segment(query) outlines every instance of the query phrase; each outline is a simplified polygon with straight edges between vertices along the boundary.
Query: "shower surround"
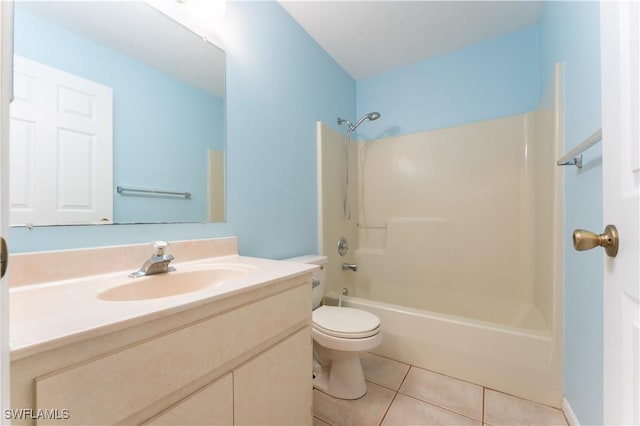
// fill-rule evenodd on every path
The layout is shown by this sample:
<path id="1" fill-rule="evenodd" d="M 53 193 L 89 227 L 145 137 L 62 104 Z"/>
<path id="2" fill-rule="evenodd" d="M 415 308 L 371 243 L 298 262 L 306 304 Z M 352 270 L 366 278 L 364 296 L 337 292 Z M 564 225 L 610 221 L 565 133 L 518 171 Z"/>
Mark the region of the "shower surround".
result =
<path id="1" fill-rule="evenodd" d="M 352 144 L 358 152 L 351 179 L 357 193 L 352 200 L 352 221 L 341 219 L 340 175 L 344 159 L 338 151 L 344 136 L 319 123 L 319 196 L 321 253 L 329 256 L 328 287 L 337 296 L 345 286 L 349 291 L 342 304 L 368 310 L 382 317 L 384 338 L 376 353 L 550 405 L 561 407 L 562 323 L 561 251 L 562 211 L 560 188 L 562 171 L 554 163 L 562 148 L 562 103 L 559 68 L 553 106 L 515 116 Z M 340 258 L 335 245 L 340 235 L 346 235 L 352 245 L 349 255 Z M 341 271 L 341 262 L 358 263 L 358 272 Z"/>

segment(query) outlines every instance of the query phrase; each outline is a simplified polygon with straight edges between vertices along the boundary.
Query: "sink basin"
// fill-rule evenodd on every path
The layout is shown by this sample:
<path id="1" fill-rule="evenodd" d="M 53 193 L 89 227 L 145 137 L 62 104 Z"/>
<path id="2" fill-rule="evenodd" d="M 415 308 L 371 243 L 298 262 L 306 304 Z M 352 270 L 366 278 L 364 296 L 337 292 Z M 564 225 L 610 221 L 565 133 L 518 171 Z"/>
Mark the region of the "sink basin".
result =
<path id="1" fill-rule="evenodd" d="M 247 269 L 239 267 L 224 266 L 226 267 L 209 268 L 196 270 L 176 271 L 136 278 L 127 278 L 124 283 L 104 291 L 97 295 L 99 299 L 107 301 L 134 301 L 161 298 L 181 295 L 215 287 L 231 280 L 242 277 L 248 273 Z"/>

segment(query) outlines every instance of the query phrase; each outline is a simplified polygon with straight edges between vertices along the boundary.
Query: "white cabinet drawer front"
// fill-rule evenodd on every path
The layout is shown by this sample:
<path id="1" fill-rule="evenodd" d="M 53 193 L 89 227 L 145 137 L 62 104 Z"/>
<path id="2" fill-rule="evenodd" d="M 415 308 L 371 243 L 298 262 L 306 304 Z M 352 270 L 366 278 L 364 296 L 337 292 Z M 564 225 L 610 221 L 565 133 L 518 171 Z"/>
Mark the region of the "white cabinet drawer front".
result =
<path id="1" fill-rule="evenodd" d="M 36 403 L 38 409 L 69 409 L 70 420 L 61 420 L 60 424 L 112 424 L 124 419 L 163 397 L 172 393 L 225 363 L 231 361 L 259 344 L 267 341 L 291 327 L 310 318 L 310 288 L 302 286 L 219 315 L 171 333 L 87 363 L 36 380 Z"/>

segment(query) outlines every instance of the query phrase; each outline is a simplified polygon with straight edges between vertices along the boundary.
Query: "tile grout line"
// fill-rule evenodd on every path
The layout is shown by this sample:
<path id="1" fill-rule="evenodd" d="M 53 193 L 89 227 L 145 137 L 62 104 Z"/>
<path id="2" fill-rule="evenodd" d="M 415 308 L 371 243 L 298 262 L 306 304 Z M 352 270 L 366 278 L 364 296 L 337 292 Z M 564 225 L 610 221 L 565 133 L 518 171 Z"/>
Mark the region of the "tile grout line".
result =
<path id="1" fill-rule="evenodd" d="M 397 397 L 399 393 L 399 391 L 407 377 L 412 366 L 409 364 L 404 364 L 409 367 L 404 375 L 404 376 L 398 387 L 394 392 L 395 392 L 393 397 L 390 403 L 380 421 L 378 425 L 379 426 L 381 426 L 395 400 Z"/>
<path id="2" fill-rule="evenodd" d="M 514 398 L 519 400 L 528 402 L 537 405 L 550 409 L 560 411 L 564 413 L 562 409 L 546 404 L 536 401 L 520 396 L 509 393 L 496 389 L 495 389 L 488 387 L 483 387 L 487 390 Z"/>
<path id="3" fill-rule="evenodd" d="M 419 369 L 437 374 L 457 380 L 459 380 L 449 376 L 445 375 L 429 370 L 420 368 L 413 365 L 409 364 L 409 368 L 402 381 L 400 386 L 396 392 L 400 394 L 441 409 L 463 417 L 476 421 L 484 422 L 484 386 L 483 388 L 482 409 L 481 420 L 477 419 L 461 413 L 455 411 L 447 407 L 439 405 L 432 401 L 424 400 L 416 396 L 405 393 L 400 391 L 401 388 L 409 374 L 410 370 L 413 368 Z M 462 382 L 476 386 L 480 386 L 470 382 L 462 381 Z"/>
<path id="4" fill-rule="evenodd" d="M 397 393 L 404 382 L 408 374 L 410 369 L 412 366 L 408 364 L 404 364 L 409 367 L 403 377 L 400 383 L 397 388 L 397 389 L 385 384 L 379 383 L 365 377 L 365 381 L 369 383 L 372 383 L 379 386 Z"/>
<path id="5" fill-rule="evenodd" d="M 455 411 L 451 409 L 437 404 L 433 402 L 427 401 L 405 393 L 397 392 L 399 394 L 417 401 L 431 406 L 439 409 L 456 415 L 477 422 L 481 421 L 481 420 L 469 416 Z"/>
<path id="6" fill-rule="evenodd" d="M 490 391 L 494 393 L 503 395 L 508 397 L 514 399 L 522 401 L 527 404 L 536 405 L 548 410 L 555 411 L 559 411 L 564 419 L 566 426 L 571 426 L 567 419 L 567 417 L 563 409 L 555 407 L 535 401 L 519 396 L 488 387 L 484 387 L 485 397 L 486 401 L 486 391 Z M 488 426 L 492 426 L 490 423 L 484 423 Z"/>
<path id="7" fill-rule="evenodd" d="M 335 426 L 334 425 L 330 423 L 325 421 L 319 417 L 318 417 L 314 415 L 312 417 L 312 425 L 313 423 L 313 419 L 317 419 L 331 426 Z"/>
<path id="8" fill-rule="evenodd" d="M 411 366 L 410 365 L 412 364 L 405 363 L 405 362 L 394 359 L 387 356 L 381 355 L 376 354 L 372 352 L 367 352 L 367 354 L 382 358 L 398 363 Z"/>
<path id="9" fill-rule="evenodd" d="M 312 416 L 331 426 L 336 426 L 327 419 L 324 418 L 315 414 L 315 406 L 312 412 Z M 331 395 L 325 393 L 316 388 L 312 388 L 312 392 L 318 391 L 319 392 L 323 393 L 323 394 L 328 396 L 331 397 Z"/>
<path id="10" fill-rule="evenodd" d="M 486 396 L 486 389 L 484 386 L 482 389 L 482 422 L 483 426 L 485 424 Z"/>
<path id="11" fill-rule="evenodd" d="M 400 392 L 400 390 L 402 386 L 406 380 L 408 376 L 410 371 L 413 366 L 409 364 L 404 364 L 406 365 L 410 366 L 409 367 L 404 375 L 403 379 L 401 380 L 400 384 L 396 390 L 396 392 Z"/>
<path id="12" fill-rule="evenodd" d="M 385 411 L 378 424 L 378 426 L 381 426 L 389 411 L 398 394 L 398 392 L 396 391 L 389 405 Z"/>

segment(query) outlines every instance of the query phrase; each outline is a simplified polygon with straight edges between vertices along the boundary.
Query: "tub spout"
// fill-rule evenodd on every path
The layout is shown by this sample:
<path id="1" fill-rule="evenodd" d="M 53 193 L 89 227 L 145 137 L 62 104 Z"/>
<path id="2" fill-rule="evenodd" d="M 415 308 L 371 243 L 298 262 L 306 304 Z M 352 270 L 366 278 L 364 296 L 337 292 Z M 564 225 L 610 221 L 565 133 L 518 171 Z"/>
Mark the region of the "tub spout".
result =
<path id="1" fill-rule="evenodd" d="M 356 272 L 358 268 L 357 264 L 342 263 L 342 269 L 345 270 L 351 270 L 355 272 Z"/>

